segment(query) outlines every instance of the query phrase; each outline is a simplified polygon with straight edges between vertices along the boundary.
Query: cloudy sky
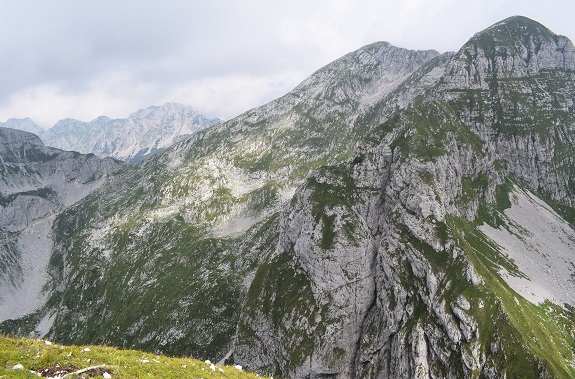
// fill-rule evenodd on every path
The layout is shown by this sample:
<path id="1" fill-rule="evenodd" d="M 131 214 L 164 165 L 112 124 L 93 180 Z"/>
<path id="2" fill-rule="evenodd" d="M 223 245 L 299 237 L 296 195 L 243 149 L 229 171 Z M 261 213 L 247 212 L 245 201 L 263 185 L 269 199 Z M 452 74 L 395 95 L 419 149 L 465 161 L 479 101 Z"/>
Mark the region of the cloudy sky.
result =
<path id="1" fill-rule="evenodd" d="M 434 49 L 441 52 L 458 50 L 473 34 L 506 17 L 519 14 L 535 19 L 557 33 L 575 39 L 575 2 L 571 0 L 486 0 L 478 1 L 444 0 L 299 0 L 280 1 L 260 0 L 165 0 L 161 1 L 135 0 L 0 0 L 0 123 L 12 118 L 30 117 L 42 127 L 51 127 L 58 119 L 69 118 L 90 121 L 98 116 L 125 117 L 139 109 L 168 102 L 177 102 L 190 105 L 208 116 L 228 119 L 285 93 L 320 67 L 349 52 L 369 43 L 382 40 L 411 49 Z"/>

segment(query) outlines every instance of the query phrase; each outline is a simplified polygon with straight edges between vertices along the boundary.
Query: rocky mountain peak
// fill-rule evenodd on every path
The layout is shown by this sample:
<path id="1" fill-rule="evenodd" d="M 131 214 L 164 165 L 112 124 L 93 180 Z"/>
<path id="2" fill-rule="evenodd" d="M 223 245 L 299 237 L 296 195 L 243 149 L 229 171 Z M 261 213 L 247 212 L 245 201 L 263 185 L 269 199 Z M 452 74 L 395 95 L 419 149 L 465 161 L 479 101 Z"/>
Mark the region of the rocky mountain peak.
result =
<path id="1" fill-rule="evenodd" d="M 0 127 L 0 141 L 4 147 L 5 146 L 10 145 L 12 148 L 21 146 L 25 144 L 40 145 L 45 145 L 38 136 L 30 132 L 4 127 Z"/>
<path id="2" fill-rule="evenodd" d="M 295 88 L 294 94 L 312 96 L 316 98 L 333 99 L 340 103 L 345 97 L 356 100 L 358 94 L 374 95 L 379 92 L 389 92 L 393 85 L 398 85 L 401 80 L 421 66 L 421 65 L 440 54 L 434 50 L 411 50 L 397 47 L 385 41 L 379 41 L 360 48 L 325 66 L 317 71 Z"/>
<path id="3" fill-rule="evenodd" d="M 496 78 L 501 79 L 513 77 L 524 77 L 536 74 L 544 70 L 566 69 L 571 70 L 575 69 L 575 49 L 571 41 L 566 37 L 555 34 L 539 23 L 523 16 L 514 16 L 497 23 L 473 36 L 459 51 L 454 57 L 446 73 L 447 87 L 455 88 L 484 89 L 488 88 L 490 81 Z"/>
<path id="4" fill-rule="evenodd" d="M 0 127 L 2 127 L 21 130 L 39 135 L 45 130 L 36 125 L 32 119 L 27 117 L 25 118 L 12 118 L 8 119 L 5 123 L 0 123 Z"/>
<path id="5" fill-rule="evenodd" d="M 31 153 L 43 148 L 44 148 L 44 145 L 40 138 L 34 134 L 20 130 L 2 127 L 0 127 L 0 159 L 4 162 L 19 162 L 23 160 L 30 159 L 34 157 Z"/>
<path id="6" fill-rule="evenodd" d="M 568 38 L 554 33 L 541 24 L 526 17 L 516 16 L 505 19 L 476 34 L 453 56 L 439 84 L 436 99 L 450 101 L 450 106 L 459 113 L 461 120 L 479 136 L 484 144 L 484 149 L 508 161 L 510 170 L 515 175 L 552 198 L 569 203 L 574 201 L 564 185 L 573 174 L 569 169 L 559 169 L 555 162 L 564 162 L 560 167 L 569 167 L 572 161 L 571 154 L 566 152 L 571 140 L 569 129 L 574 120 L 572 109 L 574 101 L 575 57 L 575 48 Z"/>
<path id="7" fill-rule="evenodd" d="M 505 19 L 494 24 L 486 29 L 475 34 L 473 38 L 475 38 L 479 36 L 490 35 L 494 37 L 504 35 L 508 36 L 508 42 L 514 45 L 514 41 L 521 40 L 525 38 L 531 38 L 535 36 L 544 39 L 553 39 L 556 34 L 540 23 L 527 17 L 523 16 L 517 15 Z"/>

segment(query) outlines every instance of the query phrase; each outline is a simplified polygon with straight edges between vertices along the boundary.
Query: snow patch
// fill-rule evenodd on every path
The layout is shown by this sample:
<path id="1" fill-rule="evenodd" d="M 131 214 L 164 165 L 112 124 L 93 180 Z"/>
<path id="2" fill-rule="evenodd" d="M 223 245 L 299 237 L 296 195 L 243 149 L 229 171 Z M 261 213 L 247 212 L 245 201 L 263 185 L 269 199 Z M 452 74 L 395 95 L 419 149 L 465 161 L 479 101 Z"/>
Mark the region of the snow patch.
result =
<path id="1" fill-rule="evenodd" d="M 511 287 L 526 299 L 535 304 L 548 300 L 560 305 L 567 303 L 575 306 L 575 230 L 543 201 L 530 192 L 522 190 L 516 186 L 510 194 L 512 206 L 504 212 L 507 217 L 507 225 L 496 229 L 488 225 L 482 225 L 480 229 L 490 238 L 501 247 L 503 252 L 516 263 L 522 273 L 526 275 L 528 279 L 515 276 L 503 269 L 499 272 Z"/>

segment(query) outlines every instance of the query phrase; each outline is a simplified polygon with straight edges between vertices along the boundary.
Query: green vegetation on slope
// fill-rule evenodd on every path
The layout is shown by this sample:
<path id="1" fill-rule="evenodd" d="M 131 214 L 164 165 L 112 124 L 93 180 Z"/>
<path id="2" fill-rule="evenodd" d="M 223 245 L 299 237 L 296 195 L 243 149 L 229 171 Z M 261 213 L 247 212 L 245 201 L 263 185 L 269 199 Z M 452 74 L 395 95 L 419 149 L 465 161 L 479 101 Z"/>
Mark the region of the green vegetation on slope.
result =
<path id="1" fill-rule="evenodd" d="M 406 110 L 387 121 L 374 130 L 369 137 L 371 143 L 379 144 L 381 140 L 390 135 L 395 135 L 389 146 L 392 150 L 398 149 L 404 158 L 408 156 L 414 156 L 423 161 L 433 161 L 440 156 L 447 155 L 450 141 L 453 140 L 458 146 L 471 147 L 477 156 L 482 156 L 483 141 L 460 121 L 450 104 L 443 102 L 430 101 Z"/>
<path id="2" fill-rule="evenodd" d="M 130 347 L 173 355 L 191 355 L 203 359 L 225 355 L 230 348 L 230 339 L 234 334 L 238 315 L 245 290 L 242 283 L 248 272 L 255 271 L 259 254 L 265 254 L 274 246 L 270 241 L 275 235 L 277 215 L 273 215 L 248 230 L 242 240 L 231 238 L 215 238 L 203 230 L 188 224 L 178 215 L 155 221 L 131 219 L 120 223 L 109 230 L 103 245 L 86 248 L 82 245 L 74 246 L 65 257 L 58 251 L 53 255 L 52 265 L 55 277 L 61 275 L 70 286 L 66 292 L 55 291 L 48 305 L 65 310 L 74 309 L 74 313 L 62 312 L 58 317 L 49 337 L 64 343 L 105 344 L 120 347 Z M 61 219 L 58 227 L 62 230 L 73 230 L 74 219 Z M 64 261 L 78 270 L 70 275 L 55 270 L 64 266 Z M 20 331 L 15 327 L 5 326 L 5 330 Z"/>
<path id="3" fill-rule="evenodd" d="M 284 372 L 299 366 L 307 359 L 314 349 L 317 339 L 325 330 L 326 326 L 317 321 L 321 310 L 316 302 L 311 287 L 310 281 L 294 254 L 293 250 L 270 258 L 260 265 L 248 293 L 243 312 L 245 317 L 240 320 L 238 327 L 238 339 L 241 344 L 252 344 L 256 349 L 261 349 L 263 354 L 267 354 L 265 346 L 261 346 L 262 342 L 254 332 L 254 328 L 259 328 L 265 325 L 250 324 L 247 320 L 259 320 L 263 311 L 271 323 L 270 331 L 280 345 L 285 347 L 285 351 L 291 359 L 283 362 L 275 362 L 277 367 L 261 367 L 260 370 L 275 371 L 276 375 L 281 373 L 280 367 Z M 299 325 L 295 330 L 292 325 Z"/>

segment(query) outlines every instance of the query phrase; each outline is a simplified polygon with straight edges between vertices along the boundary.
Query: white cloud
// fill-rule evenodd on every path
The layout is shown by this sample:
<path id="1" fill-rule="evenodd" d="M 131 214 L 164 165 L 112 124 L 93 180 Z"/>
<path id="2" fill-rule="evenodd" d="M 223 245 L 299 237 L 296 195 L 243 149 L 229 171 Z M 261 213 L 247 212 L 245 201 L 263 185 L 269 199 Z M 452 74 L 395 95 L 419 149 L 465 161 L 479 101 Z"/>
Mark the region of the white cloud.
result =
<path id="1" fill-rule="evenodd" d="M 40 127 L 49 128 L 62 118 L 73 118 L 83 121 L 89 121 L 99 116 L 104 115 L 114 118 L 122 118 L 139 109 L 152 105 L 160 105 L 166 102 L 177 102 L 191 105 L 205 115 L 225 119 L 232 118 L 247 110 L 265 103 L 288 92 L 307 76 L 306 72 L 288 71 L 267 75 L 256 76 L 237 74 L 204 78 L 183 83 L 176 83 L 171 86 L 163 86 L 157 83 L 137 81 L 138 77 L 128 70 L 108 72 L 90 81 L 84 91 L 67 90 L 64 85 L 54 84 L 46 84 L 24 89 L 10 96 L 7 102 L 0 106 L 0 121 L 14 117 L 18 118 L 31 117 Z"/>
<path id="2" fill-rule="evenodd" d="M 129 72 L 125 71 L 103 73 L 99 78 L 89 80 L 81 91 L 67 88 L 66 84 L 58 83 L 41 84 L 23 89 L 11 95 L 0 107 L 0 121 L 13 117 L 18 118 L 31 117 L 40 127 L 47 128 L 53 126 L 57 121 L 63 118 L 74 118 L 84 121 L 89 121 L 101 115 L 106 115 L 112 117 L 125 117 L 134 110 L 150 105 L 141 98 L 147 99 L 154 90 L 153 86 L 145 83 L 134 81 Z"/>
<path id="3" fill-rule="evenodd" d="M 191 104 L 199 111 L 208 115 L 225 119 L 229 119 L 242 113 L 252 108 L 263 104 L 290 91 L 301 81 L 305 78 L 306 74 L 296 71 L 287 71 L 274 74 L 258 76 L 242 75 L 229 75 L 203 79 L 184 83 L 173 89 L 163 98 L 161 102 L 166 102 L 170 101 Z"/>

